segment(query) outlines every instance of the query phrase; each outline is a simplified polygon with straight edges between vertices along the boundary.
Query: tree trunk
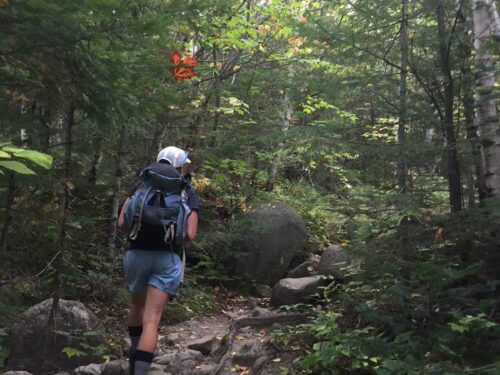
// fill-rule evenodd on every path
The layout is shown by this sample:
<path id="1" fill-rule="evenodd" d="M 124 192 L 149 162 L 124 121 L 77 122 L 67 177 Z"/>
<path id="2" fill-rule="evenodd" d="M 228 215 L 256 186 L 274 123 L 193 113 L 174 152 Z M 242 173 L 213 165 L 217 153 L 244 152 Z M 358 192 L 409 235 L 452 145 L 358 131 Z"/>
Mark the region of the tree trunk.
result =
<path id="1" fill-rule="evenodd" d="M 117 145 L 115 165 L 115 177 L 114 192 L 111 213 L 111 217 L 108 235 L 109 240 L 108 245 L 109 256 L 111 265 L 110 274 L 111 275 L 113 270 L 115 257 L 117 225 L 122 189 L 122 168 L 123 146 L 125 134 L 125 128 L 121 127 Z"/>
<path id="2" fill-rule="evenodd" d="M 408 50 L 408 29 L 407 6 L 407 0 L 402 0 L 400 40 L 401 58 L 401 67 L 399 93 L 400 94 L 399 105 L 399 111 L 398 130 L 397 132 L 400 151 L 399 152 L 399 158 L 397 167 L 398 183 L 400 193 L 406 193 L 407 189 L 406 183 L 407 171 L 407 161 L 405 152 L 406 134 L 407 104 L 407 72 Z"/>
<path id="3" fill-rule="evenodd" d="M 452 212 L 459 212 L 462 208 L 462 197 L 460 175 L 460 170 L 453 116 L 454 104 L 454 83 L 450 68 L 449 53 L 447 38 L 445 11 L 442 3 L 437 6 L 437 17 L 440 57 L 440 62 L 443 79 L 444 117 L 442 123 L 446 141 L 446 146 L 445 155 L 447 162 L 448 183 L 450 206 Z"/>
<path id="4" fill-rule="evenodd" d="M 65 132 L 64 145 L 63 176 L 63 189 L 62 206 L 60 230 L 59 243 L 59 248 L 54 261 L 55 270 L 53 303 L 48 322 L 48 327 L 53 321 L 55 324 L 55 318 L 59 308 L 59 302 L 63 285 L 64 260 L 65 256 L 66 235 L 70 213 L 70 201 L 72 184 L 70 180 L 71 176 L 72 144 L 72 131 L 74 124 L 74 109 L 71 105 L 64 121 L 64 128 Z"/>
<path id="5" fill-rule="evenodd" d="M 99 169 L 100 164 L 102 160 L 102 151 L 101 147 L 102 143 L 102 136 L 99 134 L 94 134 L 93 139 L 93 153 L 91 163 L 89 168 L 87 181 L 89 189 L 95 186 Z M 98 132 L 98 130 L 95 131 Z"/>
<path id="6" fill-rule="evenodd" d="M 216 147 L 217 144 L 220 143 L 220 138 L 217 134 L 219 127 L 220 114 L 221 98 L 221 91 L 222 79 L 221 77 L 222 71 L 217 72 L 217 49 L 215 45 L 213 47 L 213 56 L 214 78 L 213 84 L 214 100 L 214 109 L 212 130 L 213 134 L 210 139 L 209 145 L 212 147 Z M 221 54 L 221 62 L 222 60 L 222 52 Z"/>
<path id="7" fill-rule="evenodd" d="M 474 36 L 474 45 L 476 53 L 476 61 L 475 84 L 477 91 L 477 99 L 476 106 L 477 110 L 478 128 L 480 136 L 480 141 L 483 150 L 484 170 L 480 172 L 484 178 L 485 192 L 485 197 L 500 197 L 500 134 L 495 87 L 495 71 L 496 59 L 489 50 L 493 45 L 494 39 L 500 37 L 500 27 L 494 0 L 473 0 Z"/>
<path id="8" fill-rule="evenodd" d="M 478 192 L 479 198 L 482 199 L 486 196 L 486 188 L 484 180 L 485 167 L 481 160 L 484 160 L 482 146 L 479 140 L 477 130 L 477 124 L 474 107 L 474 102 L 472 82 L 472 72 L 468 63 L 463 72 L 464 90 L 463 100 L 465 123 L 467 131 L 467 138 L 471 145 L 470 149 L 471 157 L 475 171 L 472 175 L 468 177 L 469 180 L 468 185 L 470 185 L 470 180 L 473 180 L 472 184 Z M 471 192 L 469 192 L 469 207 L 471 206 L 472 198 Z M 475 193 L 474 195 L 474 203 L 475 201 Z"/>
<path id="9" fill-rule="evenodd" d="M 288 93 L 285 93 L 284 102 L 284 115 L 282 124 L 283 140 L 279 143 L 277 153 L 276 151 L 275 157 L 272 164 L 268 170 L 268 177 L 265 190 L 271 192 L 274 188 L 276 176 L 278 171 L 278 167 L 281 160 L 281 153 L 284 147 L 286 133 L 290 125 L 292 110 L 291 103 L 289 99 Z"/>
<path id="10" fill-rule="evenodd" d="M 11 173 L 8 178 L 8 184 L 6 196 L 5 207 L 4 222 L 1 235 L 0 242 L 0 248 L 3 248 L 5 246 L 5 242 L 8 235 L 10 226 L 12 219 L 12 204 L 16 194 L 15 179 L 15 174 Z"/>

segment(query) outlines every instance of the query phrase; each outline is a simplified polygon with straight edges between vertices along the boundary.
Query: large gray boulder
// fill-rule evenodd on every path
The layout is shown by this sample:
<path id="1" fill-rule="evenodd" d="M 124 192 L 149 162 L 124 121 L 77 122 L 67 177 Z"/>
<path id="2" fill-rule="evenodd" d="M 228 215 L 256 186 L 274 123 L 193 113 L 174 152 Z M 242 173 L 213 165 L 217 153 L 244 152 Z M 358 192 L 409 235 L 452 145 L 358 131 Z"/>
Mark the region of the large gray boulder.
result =
<path id="1" fill-rule="evenodd" d="M 54 368 L 68 370 L 90 363 L 100 358 L 92 354 L 93 350 L 84 349 L 81 344 L 85 344 L 94 347 L 105 344 L 104 337 L 96 331 L 100 320 L 81 302 L 60 299 L 59 304 L 59 311 L 54 321 L 49 324 L 49 317 L 52 306 L 52 299 L 48 299 L 38 304 L 33 306 L 26 311 L 9 330 L 9 366 L 13 368 L 21 368 L 37 372 L 49 370 Z M 71 357 L 61 351 L 65 348 L 73 348 L 83 352 L 90 352 L 83 355 L 75 355 Z"/>
<path id="2" fill-rule="evenodd" d="M 293 257 L 303 250 L 308 237 L 306 226 L 299 214 L 290 206 L 282 202 L 276 202 L 259 207 L 252 212 L 247 217 L 253 224 L 245 233 L 241 242 L 236 250 L 242 255 L 237 258 L 237 265 L 236 269 L 239 276 L 248 276 L 258 284 L 273 285 L 284 276 Z"/>
<path id="3" fill-rule="evenodd" d="M 331 245 L 326 249 L 325 249 L 321 257 L 318 267 L 318 274 L 326 276 L 332 276 L 337 279 L 342 280 L 345 278 L 345 273 L 343 269 L 349 265 L 353 264 L 353 260 L 346 252 L 342 246 L 338 245 Z"/>

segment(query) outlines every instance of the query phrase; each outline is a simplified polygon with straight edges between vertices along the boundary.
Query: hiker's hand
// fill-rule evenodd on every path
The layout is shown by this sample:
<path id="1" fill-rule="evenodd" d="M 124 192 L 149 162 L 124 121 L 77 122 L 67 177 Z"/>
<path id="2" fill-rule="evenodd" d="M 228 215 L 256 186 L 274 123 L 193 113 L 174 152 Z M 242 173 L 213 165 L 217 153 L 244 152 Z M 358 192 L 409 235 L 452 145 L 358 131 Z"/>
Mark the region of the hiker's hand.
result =
<path id="1" fill-rule="evenodd" d="M 124 224 L 124 208 L 128 201 L 129 201 L 130 197 L 127 197 L 127 198 L 121 207 L 117 222 L 117 226 L 119 229 L 123 228 Z"/>

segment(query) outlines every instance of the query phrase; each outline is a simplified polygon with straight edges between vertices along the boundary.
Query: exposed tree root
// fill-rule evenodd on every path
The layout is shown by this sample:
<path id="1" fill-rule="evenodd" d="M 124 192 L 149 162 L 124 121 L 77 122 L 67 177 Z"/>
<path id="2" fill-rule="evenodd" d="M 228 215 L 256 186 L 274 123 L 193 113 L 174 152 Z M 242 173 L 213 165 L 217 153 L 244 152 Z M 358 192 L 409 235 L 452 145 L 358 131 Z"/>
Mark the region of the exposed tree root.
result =
<path id="1" fill-rule="evenodd" d="M 219 362 L 218 365 L 210 375 L 220 375 L 227 361 L 231 355 L 231 349 L 236 335 L 240 328 L 247 326 L 256 327 L 267 327 L 273 324 L 278 323 L 298 324 L 307 320 L 307 318 L 311 316 L 311 313 L 293 313 L 291 314 L 279 314 L 271 316 L 261 317 L 245 317 L 237 319 L 233 322 L 229 328 L 229 332 L 223 339 L 221 348 L 213 359 L 215 362 Z M 264 362 L 258 371 L 259 374 L 265 364 Z"/>

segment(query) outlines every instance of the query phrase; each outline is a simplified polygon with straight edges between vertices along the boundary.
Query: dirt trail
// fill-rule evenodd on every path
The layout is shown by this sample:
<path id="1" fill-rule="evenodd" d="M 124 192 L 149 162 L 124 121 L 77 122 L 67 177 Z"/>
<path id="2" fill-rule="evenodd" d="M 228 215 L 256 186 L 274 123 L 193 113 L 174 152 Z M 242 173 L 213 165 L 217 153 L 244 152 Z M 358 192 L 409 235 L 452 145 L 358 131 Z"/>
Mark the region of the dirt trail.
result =
<path id="1" fill-rule="evenodd" d="M 191 371 L 184 367 L 183 374 L 220 375 L 238 374 L 243 375 L 271 375 L 280 374 L 280 367 L 292 366 L 292 362 L 299 354 L 296 349 L 288 351 L 271 342 L 270 337 L 272 330 L 280 328 L 280 324 L 276 323 L 272 324 L 273 316 L 276 312 L 272 312 L 269 306 L 269 300 L 251 298 L 238 300 L 228 309 L 209 316 L 199 316 L 188 321 L 174 324 L 162 325 L 159 330 L 159 336 L 157 356 L 179 353 L 187 349 L 189 345 L 198 340 L 209 337 L 216 338 L 211 354 L 207 354 L 195 363 L 186 363 L 186 367 L 193 366 Z M 230 336 L 230 327 L 236 321 L 251 317 L 257 314 L 266 314 L 248 320 L 255 322 L 262 318 L 263 324 L 256 324 L 239 328 Z M 158 375 L 166 373 L 153 370 L 150 374 Z M 228 339 L 230 344 L 227 348 Z"/>

